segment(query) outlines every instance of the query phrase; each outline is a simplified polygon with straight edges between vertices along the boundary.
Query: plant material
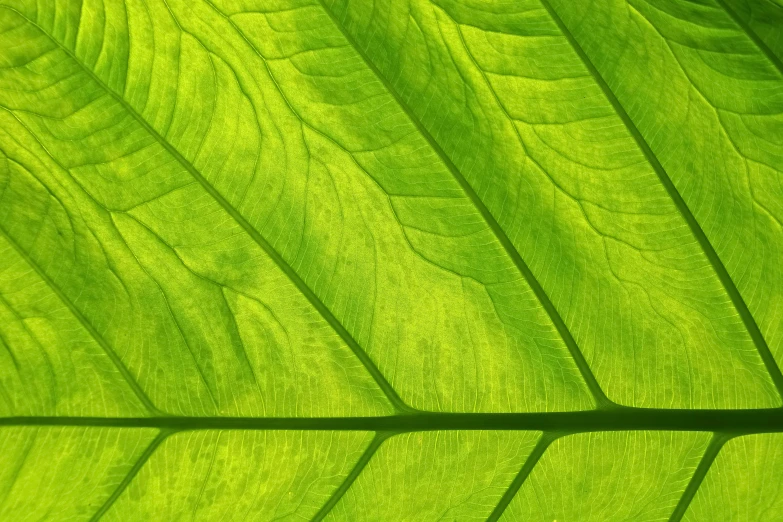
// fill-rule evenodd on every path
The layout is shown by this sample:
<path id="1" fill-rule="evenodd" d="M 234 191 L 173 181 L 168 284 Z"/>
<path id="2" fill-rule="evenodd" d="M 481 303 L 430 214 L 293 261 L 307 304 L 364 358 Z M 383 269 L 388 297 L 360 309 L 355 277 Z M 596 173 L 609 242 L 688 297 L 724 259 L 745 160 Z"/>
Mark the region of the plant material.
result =
<path id="1" fill-rule="evenodd" d="M 783 521 L 783 6 L 776 0 L 136 0 L 0 1 L 0 521 L 338 520 L 357 521 Z"/>

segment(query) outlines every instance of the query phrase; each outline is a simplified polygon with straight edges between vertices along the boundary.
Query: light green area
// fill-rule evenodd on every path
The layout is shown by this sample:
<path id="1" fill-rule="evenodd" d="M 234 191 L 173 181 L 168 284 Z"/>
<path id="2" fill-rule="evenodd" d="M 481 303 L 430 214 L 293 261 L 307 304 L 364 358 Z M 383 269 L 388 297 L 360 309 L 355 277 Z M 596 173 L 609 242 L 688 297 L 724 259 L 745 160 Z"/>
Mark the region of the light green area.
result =
<path id="1" fill-rule="evenodd" d="M 316 513 L 342 481 L 372 438 L 368 434 L 360 432 L 288 432 L 200 431 L 175 434 L 166 439 L 153 455 L 124 495 L 115 503 L 102 519 L 106 521 L 129 521 L 240 520 L 279 521 L 309 520 Z"/>
<path id="2" fill-rule="evenodd" d="M 515 480 L 542 434 L 538 432 L 444 431 L 396 433 L 375 448 L 374 433 L 358 431 L 221 431 L 203 417 L 376 417 L 411 410 L 470 413 L 568 412 L 592 409 L 606 397 L 617 405 L 663 409 L 768 408 L 781 406 L 783 346 L 783 9 L 776 0 L 147 0 L 0 0 L 0 418 L 38 416 L 67 425 L 70 417 L 103 417 L 131 427 L 148 417 L 181 416 L 198 428 L 155 439 L 151 428 L 65 427 L 0 427 L 0 520 L 307 520 L 315 516 L 354 521 L 483 520 L 508 500 L 504 519 L 547 521 L 667 520 L 682 497 L 711 435 L 707 433 L 658 431 L 583 433 L 560 437 L 543 454 L 515 495 Z M 774 520 L 781 510 L 780 435 L 748 435 L 726 443 L 685 515 L 688 520 Z"/>
<path id="3" fill-rule="evenodd" d="M 452 521 L 485 520 L 498 502 L 540 437 L 538 432 L 468 432 L 450 431 L 402 434 L 385 441 L 369 464 L 346 494 L 330 513 L 326 520 L 340 521 L 359 520 Z"/>
<path id="4" fill-rule="evenodd" d="M 683 519 L 689 522 L 716 521 L 750 522 L 779 520 L 783 518 L 783 443 L 783 434 L 759 434 L 745 436 L 733 439 L 727 442 L 714 462 Z"/>
<path id="5" fill-rule="evenodd" d="M 528 479 L 505 511 L 501 521 L 577 521 L 581 522 L 662 521 L 668 520 L 706 448 L 710 435 L 702 433 L 651 432 L 608 432 L 572 435 L 557 440 L 549 447 Z"/>
<path id="6" fill-rule="evenodd" d="M 38 521 L 65 521 L 88 520 L 114 491 L 154 439 L 157 430 L 141 429 L 55 427 L 1 427 L 0 436 L 0 520 L 17 522 Z"/>

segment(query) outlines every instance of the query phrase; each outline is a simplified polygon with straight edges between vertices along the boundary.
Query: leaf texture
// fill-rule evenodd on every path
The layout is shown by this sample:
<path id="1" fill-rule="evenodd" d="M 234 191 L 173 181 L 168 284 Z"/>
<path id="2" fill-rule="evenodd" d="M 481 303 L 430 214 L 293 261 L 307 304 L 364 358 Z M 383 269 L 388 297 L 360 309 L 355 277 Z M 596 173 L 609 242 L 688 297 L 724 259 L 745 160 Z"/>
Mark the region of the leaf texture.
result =
<path id="1" fill-rule="evenodd" d="M 0 446 L 0 520 L 408 520 L 750 521 L 783 518 L 779 439 L 783 426 L 783 10 L 776 0 L 518 0 L 63 0 L 54 3 L 0 0 Z"/>

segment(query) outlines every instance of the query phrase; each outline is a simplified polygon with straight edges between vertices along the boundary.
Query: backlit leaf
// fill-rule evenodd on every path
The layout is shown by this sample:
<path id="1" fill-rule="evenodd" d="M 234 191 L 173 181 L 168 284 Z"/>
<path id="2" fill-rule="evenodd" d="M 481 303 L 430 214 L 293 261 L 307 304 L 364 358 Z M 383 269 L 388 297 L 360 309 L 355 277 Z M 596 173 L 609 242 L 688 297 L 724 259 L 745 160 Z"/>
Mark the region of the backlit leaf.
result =
<path id="1" fill-rule="evenodd" d="M 751 521 L 783 518 L 780 434 L 783 430 L 783 9 L 777 0 L 195 0 L 0 0 L 0 493 L 0 520 L 330 520 Z"/>

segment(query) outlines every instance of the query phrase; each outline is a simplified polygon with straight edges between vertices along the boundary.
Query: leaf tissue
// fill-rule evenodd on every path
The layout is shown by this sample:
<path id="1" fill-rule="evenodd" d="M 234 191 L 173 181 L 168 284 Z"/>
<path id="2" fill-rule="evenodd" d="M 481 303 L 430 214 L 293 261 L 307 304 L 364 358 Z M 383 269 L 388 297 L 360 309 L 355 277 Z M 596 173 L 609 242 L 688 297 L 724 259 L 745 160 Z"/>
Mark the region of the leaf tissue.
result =
<path id="1" fill-rule="evenodd" d="M 783 520 L 783 56 L 783 5 L 774 0 L 0 0 L 0 521 L 363 521 L 718 522 Z"/>

